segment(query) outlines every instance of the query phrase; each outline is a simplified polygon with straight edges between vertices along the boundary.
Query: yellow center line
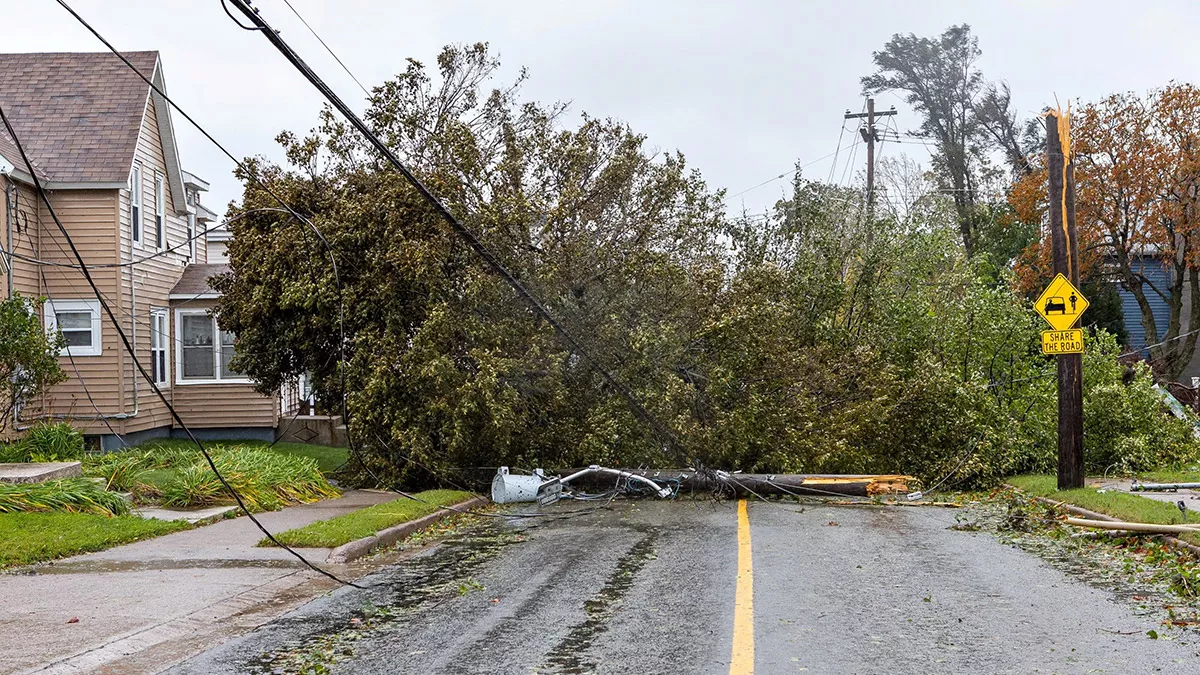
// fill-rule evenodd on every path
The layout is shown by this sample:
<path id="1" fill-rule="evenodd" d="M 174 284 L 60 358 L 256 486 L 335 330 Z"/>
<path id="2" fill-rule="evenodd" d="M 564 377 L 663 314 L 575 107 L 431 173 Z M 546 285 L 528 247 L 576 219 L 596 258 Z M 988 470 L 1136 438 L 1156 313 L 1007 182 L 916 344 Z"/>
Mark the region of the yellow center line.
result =
<path id="1" fill-rule="evenodd" d="M 751 675 L 754 671 L 753 589 L 753 576 L 751 538 L 746 499 L 741 499 L 738 503 L 738 570 L 735 599 L 732 654 L 729 675 Z"/>

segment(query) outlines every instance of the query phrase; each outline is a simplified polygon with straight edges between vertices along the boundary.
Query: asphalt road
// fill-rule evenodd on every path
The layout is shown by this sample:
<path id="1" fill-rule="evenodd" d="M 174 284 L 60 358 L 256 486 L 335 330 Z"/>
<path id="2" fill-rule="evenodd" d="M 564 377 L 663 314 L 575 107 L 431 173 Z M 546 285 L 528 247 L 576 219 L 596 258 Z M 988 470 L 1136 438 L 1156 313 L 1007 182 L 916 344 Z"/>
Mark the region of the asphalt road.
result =
<path id="1" fill-rule="evenodd" d="M 743 589 L 752 589 L 752 606 L 741 607 L 746 620 L 734 631 L 739 581 L 738 511 L 733 503 L 640 501 L 616 504 L 613 509 L 565 520 L 500 522 L 453 540 L 363 580 L 366 590 L 343 588 L 249 634 L 211 650 L 177 667 L 174 672 L 233 673 L 287 671 L 306 660 L 335 658 L 334 673 L 730 673 L 735 644 L 748 652 L 757 673 L 1197 673 L 1200 661 L 1195 639 L 1150 640 L 1145 631 L 1162 627 L 1110 593 L 1055 570 L 1034 556 L 1001 544 L 991 534 L 953 531 L 954 512 L 935 508 L 820 506 L 750 502 L 748 512 L 751 558 Z M 581 508 L 579 504 L 562 504 L 559 511 Z"/>

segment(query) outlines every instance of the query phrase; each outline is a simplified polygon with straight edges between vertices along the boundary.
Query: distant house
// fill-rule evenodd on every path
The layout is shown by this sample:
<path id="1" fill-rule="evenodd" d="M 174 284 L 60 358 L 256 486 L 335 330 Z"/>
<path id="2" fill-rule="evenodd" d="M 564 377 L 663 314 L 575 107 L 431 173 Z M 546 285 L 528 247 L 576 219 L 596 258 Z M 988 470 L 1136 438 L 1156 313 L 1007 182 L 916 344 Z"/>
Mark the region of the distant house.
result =
<path id="1" fill-rule="evenodd" d="M 1170 314 L 1170 309 L 1166 300 L 1147 285 L 1144 294 L 1154 316 L 1158 336 L 1147 336 L 1142 320 L 1142 313 L 1135 296 L 1117 284 L 1128 342 L 1128 348 L 1132 351 L 1139 351 L 1143 358 L 1148 357 L 1147 346 L 1159 343 L 1167 330 Z M 1170 267 L 1155 255 L 1144 255 L 1135 269 L 1151 284 L 1165 291 L 1172 279 L 1173 272 Z M 1200 377 L 1200 347 L 1176 380 L 1191 387 L 1193 378 Z M 1190 321 L 1191 293 L 1186 284 L 1183 291 L 1181 317 L 1182 331 L 1186 331 Z"/>
<path id="2" fill-rule="evenodd" d="M 1142 313 L 1135 296 L 1130 292 L 1118 285 L 1117 290 L 1120 297 L 1125 326 L 1128 337 L 1128 346 L 1132 349 L 1140 349 L 1159 340 L 1155 339 L 1147 340 L 1146 332 L 1142 322 Z M 1153 256 L 1144 256 L 1140 265 L 1130 265 L 1140 272 L 1148 281 L 1159 288 L 1165 289 L 1170 280 L 1171 272 L 1163 261 Z M 1151 306 L 1157 329 L 1161 333 L 1165 331 L 1169 318 L 1170 311 L 1166 300 L 1147 287 L 1145 293 L 1146 300 Z"/>
<path id="3" fill-rule="evenodd" d="M 220 330 L 211 313 L 218 297 L 207 281 L 226 267 L 212 264 L 204 230 L 216 224 L 217 216 L 199 201 L 209 184 L 182 169 L 170 111 L 166 102 L 111 53 L 33 53 L 0 55 L 0 101 L 67 231 L 83 256 L 143 364 L 190 428 L 203 437 L 272 438 L 281 412 L 279 397 L 256 394 L 249 380 L 229 367 L 235 337 Z M 180 433 L 176 424 L 137 370 L 84 278 L 33 185 L 32 177 L 12 140 L 0 126 L 0 221 L 6 273 L 0 283 L 0 293 L 47 298 L 43 315 L 47 328 L 61 330 L 69 343 L 59 361 L 69 380 L 54 387 L 44 399 L 18 412 L 19 429 L 44 419 L 67 419 L 104 447 Z M 133 64 L 165 91 L 162 65 L 157 51 L 126 53 Z"/>

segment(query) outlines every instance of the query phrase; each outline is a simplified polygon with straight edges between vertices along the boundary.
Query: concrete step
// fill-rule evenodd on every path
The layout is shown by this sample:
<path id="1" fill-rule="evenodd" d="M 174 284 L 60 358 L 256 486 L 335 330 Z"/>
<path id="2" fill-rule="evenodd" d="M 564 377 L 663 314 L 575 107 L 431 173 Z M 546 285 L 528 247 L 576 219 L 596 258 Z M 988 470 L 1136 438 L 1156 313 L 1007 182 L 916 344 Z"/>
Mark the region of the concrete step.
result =
<path id="1" fill-rule="evenodd" d="M 34 483 L 78 477 L 82 475 L 81 462 L 16 463 L 0 464 L 0 483 Z"/>

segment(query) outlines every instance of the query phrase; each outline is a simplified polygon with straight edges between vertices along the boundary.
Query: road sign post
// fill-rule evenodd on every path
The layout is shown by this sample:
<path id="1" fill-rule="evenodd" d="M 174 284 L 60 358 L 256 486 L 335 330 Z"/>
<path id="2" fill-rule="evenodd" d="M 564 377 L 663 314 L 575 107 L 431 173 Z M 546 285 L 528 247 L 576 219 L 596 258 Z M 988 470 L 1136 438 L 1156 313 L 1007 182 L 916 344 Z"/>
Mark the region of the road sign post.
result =
<path id="1" fill-rule="evenodd" d="M 1069 115 L 1054 109 L 1046 115 L 1046 141 L 1048 177 L 1049 220 L 1055 279 L 1039 299 L 1037 310 L 1058 332 L 1075 329 L 1080 315 L 1088 304 L 1077 288 L 1079 283 L 1078 243 L 1076 238 L 1074 180 L 1069 128 Z M 1082 339 L 1077 352 L 1058 352 L 1058 464 L 1057 481 L 1059 489 L 1081 488 L 1084 483 L 1082 385 Z M 1043 334 L 1043 349 L 1048 344 Z"/>

